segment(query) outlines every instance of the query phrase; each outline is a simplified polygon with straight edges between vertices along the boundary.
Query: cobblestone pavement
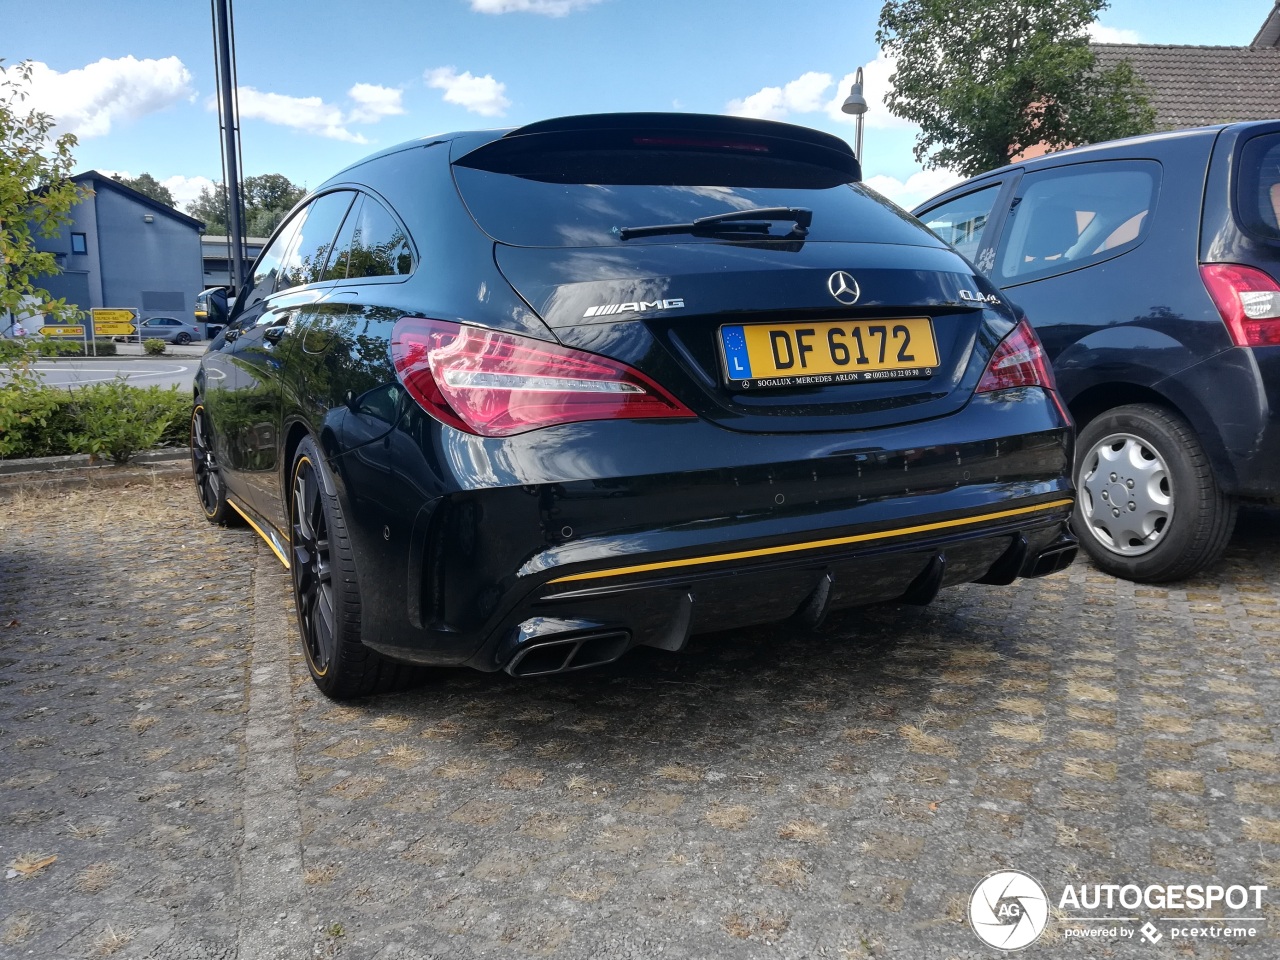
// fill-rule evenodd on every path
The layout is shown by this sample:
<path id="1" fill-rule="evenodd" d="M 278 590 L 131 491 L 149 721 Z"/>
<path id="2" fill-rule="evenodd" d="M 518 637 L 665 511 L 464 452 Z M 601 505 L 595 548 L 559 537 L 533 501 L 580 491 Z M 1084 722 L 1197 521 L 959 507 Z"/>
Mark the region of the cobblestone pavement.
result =
<path id="1" fill-rule="evenodd" d="M 640 650 L 608 669 L 537 681 L 451 671 L 410 692 L 337 706 L 313 689 L 295 646 L 286 576 L 251 531 L 214 528 L 200 519 L 187 482 L 164 479 L 120 489 L 56 489 L 0 500 L 0 869 L 0 956 L 48 958 L 446 958 L 993 957 L 964 920 L 973 885 L 995 869 L 1021 869 L 1041 881 L 1053 905 L 1047 931 L 1024 957 L 1280 957 L 1280 761 L 1275 736 L 1280 639 L 1280 510 L 1248 510 L 1225 562 L 1215 574 L 1174 588 L 1149 588 L 1104 578 L 1082 561 L 1056 577 L 1006 587 L 954 587 L 927 609 L 887 606 L 847 614 L 816 637 L 782 625 L 696 638 L 682 655 Z M 1224 915 L 1138 908 L 1125 941 L 1074 938 L 1067 917 L 1089 914 L 1058 907 L 1065 884 L 1268 884 L 1249 939 L 1175 939 L 1175 917 Z M 1141 943 L 1137 927 L 1154 919 L 1160 944 Z"/>

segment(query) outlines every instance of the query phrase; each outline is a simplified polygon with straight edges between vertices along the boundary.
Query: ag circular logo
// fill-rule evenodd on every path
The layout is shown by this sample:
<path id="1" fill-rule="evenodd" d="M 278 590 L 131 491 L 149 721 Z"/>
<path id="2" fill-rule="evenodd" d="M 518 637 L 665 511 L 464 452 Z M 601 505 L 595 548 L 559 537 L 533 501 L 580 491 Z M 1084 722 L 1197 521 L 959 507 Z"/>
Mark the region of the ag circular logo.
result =
<path id="1" fill-rule="evenodd" d="M 1035 942 L 1043 934 L 1048 918 L 1048 902 L 1045 892 L 1037 881 L 1025 873 L 1010 870 L 992 873 L 977 884 L 971 896 L 969 906 L 969 920 L 974 933 L 987 945 L 1006 951 L 1019 950 Z"/>
<path id="2" fill-rule="evenodd" d="M 830 275 L 827 284 L 830 294 L 840 303 L 844 305 L 853 305 L 860 298 L 860 287 L 852 275 L 844 271 L 838 271 Z"/>

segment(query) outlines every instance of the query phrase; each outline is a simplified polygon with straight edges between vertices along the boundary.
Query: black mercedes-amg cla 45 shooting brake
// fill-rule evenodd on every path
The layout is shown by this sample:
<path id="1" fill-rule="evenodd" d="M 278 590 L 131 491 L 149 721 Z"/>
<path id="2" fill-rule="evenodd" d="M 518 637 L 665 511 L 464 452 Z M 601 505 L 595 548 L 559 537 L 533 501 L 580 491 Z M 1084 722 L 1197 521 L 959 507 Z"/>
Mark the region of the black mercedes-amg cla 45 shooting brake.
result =
<path id="1" fill-rule="evenodd" d="M 815 626 L 832 610 L 894 599 L 927 604 L 943 586 L 966 582 L 1001 584 L 1062 569 L 1076 553 L 1069 530 L 1073 430 L 1031 327 L 994 286 L 920 224 L 861 185 L 858 162 L 842 139 L 792 125 L 715 116 L 622 113 L 551 120 L 509 130 L 433 136 L 387 149 L 340 172 L 303 201 L 277 230 L 238 292 L 226 328 L 212 343 L 196 375 L 191 450 L 201 505 L 211 522 L 248 521 L 290 570 L 305 657 L 318 687 L 333 698 L 363 695 L 400 683 L 400 665 L 460 665 L 533 677 L 608 663 L 638 644 L 677 652 L 692 634 L 784 619 Z"/>

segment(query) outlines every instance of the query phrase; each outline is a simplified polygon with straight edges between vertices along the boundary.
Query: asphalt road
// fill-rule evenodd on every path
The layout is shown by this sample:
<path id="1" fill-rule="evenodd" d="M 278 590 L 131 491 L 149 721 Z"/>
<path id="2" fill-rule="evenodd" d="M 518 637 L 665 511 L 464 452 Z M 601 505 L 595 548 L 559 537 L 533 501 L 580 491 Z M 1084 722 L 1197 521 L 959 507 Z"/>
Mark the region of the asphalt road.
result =
<path id="1" fill-rule="evenodd" d="M 156 358 L 156 359 L 126 358 L 87 360 L 62 360 L 39 362 L 36 366 L 48 385 L 72 387 L 111 381 L 119 377 L 125 377 L 130 384 L 142 387 L 156 385 L 163 387 L 178 386 L 180 390 L 190 392 L 198 361 L 197 357 Z"/>
<path id="2" fill-rule="evenodd" d="M 337 705 L 311 684 L 296 638 L 288 575 L 251 530 L 206 524 L 186 477 L 122 487 L 31 486 L 0 501 L 0 957 L 154 960 L 855 960 L 994 960 L 968 919 L 975 888 L 994 871 L 1023 870 L 1042 885 L 1045 897 L 991 895 L 1008 934 L 1024 906 L 1047 921 L 1026 960 L 1276 960 L 1280 947 L 1280 508 L 1246 510 L 1222 564 L 1186 583 L 1144 587 L 1104 576 L 1084 561 L 1041 581 L 949 587 L 926 609 L 890 603 L 833 617 L 818 635 L 784 623 L 694 638 L 680 655 L 644 648 L 601 670 L 525 680 L 444 670 L 405 692 Z M 1107 908 L 1104 884 L 1136 892 L 1236 885 L 1249 901 L 1199 911 L 1189 901 Z"/>

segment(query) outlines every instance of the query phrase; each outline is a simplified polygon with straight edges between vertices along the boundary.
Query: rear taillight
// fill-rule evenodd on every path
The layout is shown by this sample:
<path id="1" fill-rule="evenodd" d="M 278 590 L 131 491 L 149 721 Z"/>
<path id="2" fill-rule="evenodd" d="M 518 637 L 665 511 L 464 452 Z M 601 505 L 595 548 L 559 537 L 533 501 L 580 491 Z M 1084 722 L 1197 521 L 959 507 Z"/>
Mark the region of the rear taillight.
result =
<path id="1" fill-rule="evenodd" d="M 617 361 L 544 341 L 463 324 L 408 316 L 398 321 L 392 333 L 391 352 L 397 374 L 411 396 L 434 417 L 453 427 L 479 436 L 502 437 L 552 425 L 592 420 L 695 416 L 689 409 L 644 375 Z"/>
<path id="2" fill-rule="evenodd" d="M 1200 267 L 1202 279 L 1221 316 L 1235 346 L 1255 347 L 1280 345 L 1280 285 L 1268 274 L 1256 268 L 1235 264 L 1205 264 Z"/>
<path id="3" fill-rule="evenodd" d="M 1055 382 L 1038 338 L 1027 320 L 1022 319 L 997 347 L 976 389 L 976 393 L 985 393 L 1017 387 L 1039 386 L 1051 391 L 1056 391 Z"/>

